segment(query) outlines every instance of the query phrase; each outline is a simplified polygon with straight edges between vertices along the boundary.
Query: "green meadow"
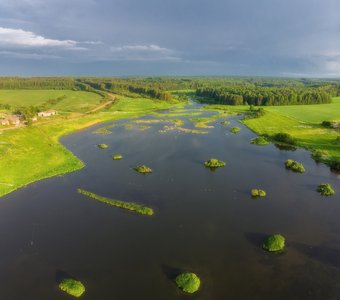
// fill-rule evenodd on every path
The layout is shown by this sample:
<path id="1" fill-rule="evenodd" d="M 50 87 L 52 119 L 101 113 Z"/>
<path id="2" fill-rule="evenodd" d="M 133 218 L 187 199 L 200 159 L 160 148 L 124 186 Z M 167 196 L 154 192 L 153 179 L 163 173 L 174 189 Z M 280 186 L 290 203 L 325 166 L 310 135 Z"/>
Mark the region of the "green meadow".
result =
<path id="1" fill-rule="evenodd" d="M 81 91 L 63 90 L 0 90 L 0 104 L 8 104 L 12 107 L 29 106 L 37 106 L 41 105 L 50 99 L 54 99 L 65 96 L 65 98 L 56 104 L 49 107 L 59 111 L 72 112 L 85 112 L 90 109 L 96 107 L 100 102 L 101 98 L 98 94 Z"/>
<path id="2" fill-rule="evenodd" d="M 82 115 L 75 118 L 65 118 L 61 117 L 45 124 L 36 124 L 30 127 L 0 131 L 0 197 L 28 184 L 42 179 L 75 171 L 84 167 L 84 163 L 76 157 L 59 142 L 60 137 L 70 133 L 93 125 L 105 121 L 136 117 L 142 115 L 146 112 L 150 112 L 161 109 L 173 107 L 173 105 L 158 101 L 154 101 L 149 99 L 131 99 L 132 105 L 126 97 L 124 100 L 119 102 L 111 107 L 109 111 L 98 112 L 94 114 Z"/>
<path id="3" fill-rule="evenodd" d="M 336 161 L 340 161 L 340 145 L 335 141 L 340 134 L 338 129 L 324 128 L 320 123 L 325 120 L 331 120 L 333 121 L 340 120 L 340 98 L 336 97 L 331 104 L 307 105 L 282 106 L 268 107 L 264 107 L 266 114 L 260 118 L 250 119 L 246 119 L 242 122 L 256 133 L 261 135 L 265 134 L 272 135 L 281 132 L 287 133 L 296 138 L 298 146 L 311 150 L 320 150 L 324 152 L 324 156 L 321 160 L 325 162 Z"/>

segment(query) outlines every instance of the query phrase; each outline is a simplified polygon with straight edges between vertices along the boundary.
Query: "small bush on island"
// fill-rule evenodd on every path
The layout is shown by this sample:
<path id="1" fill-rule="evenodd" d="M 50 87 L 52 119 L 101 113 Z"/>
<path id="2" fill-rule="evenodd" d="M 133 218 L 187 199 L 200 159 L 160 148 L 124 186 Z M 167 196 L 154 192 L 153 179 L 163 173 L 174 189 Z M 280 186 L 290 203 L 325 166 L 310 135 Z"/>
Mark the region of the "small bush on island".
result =
<path id="1" fill-rule="evenodd" d="M 222 121 L 221 124 L 224 125 L 229 125 L 231 123 L 228 121 Z"/>
<path id="2" fill-rule="evenodd" d="M 184 291 L 184 292 L 191 293 L 195 293 L 200 287 L 200 279 L 196 274 L 192 273 L 182 273 L 176 277 L 175 281 L 178 287 Z"/>
<path id="3" fill-rule="evenodd" d="M 115 155 L 113 155 L 112 158 L 114 160 L 119 160 L 123 159 L 123 156 L 119 154 Z"/>
<path id="4" fill-rule="evenodd" d="M 73 296 L 78 298 L 79 297 L 85 292 L 85 287 L 81 282 L 74 279 L 68 278 L 64 278 L 59 284 L 59 288 L 63 291 Z"/>
<path id="5" fill-rule="evenodd" d="M 238 127 L 232 127 L 230 130 L 230 132 L 235 134 L 239 132 L 240 132 L 241 129 Z"/>
<path id="6" fill-rule="evenodd" d="M 318 186 L 317 190 L 321 195 L 326 196 L 330 196 L 335 194 L 335 191 L 334 190 L 329 183 L 324 183 L 326 184 L 322 184 Z"/>
<path id="7" fill-rule="evenodd" d="M 285 239 L 282 235 L 278 234 L 274 234 L 266 238 L 263 244 L 263 249 L 270 252 L 281 252 L 284 250 L 285 244 Z"/>
<path id="8" fill-rule="evenodd" d="M 210 159 L 204 162 L 204 165 L 208 168 L 215 169 L 213 168 L 223 167 L 227 164 L 226 163 L 220 160 L 213 158 Z"/>
<path id="9" fill-rule="evenodd" d="M 111 199 L 101 196 L 85 190 L 79 188 L 77 189 L 78 193 L 79 193 L 101 202 L 107 204 L 139 213 L 144 215 L 148 215 L 150 216 L 154 214 L 154 213 L 153 209 L 139 204 L 128 202 L 124 202 L 119 200 Z"/>
<path id="10" fill-rule="evenodd" d="M 300 163 L 291 159 L 288 159 L 285 163 L 286 168 L 291 170 L 295 172 L 302 173 L 306 172 L 305 171 L 304 166 Z"/>
<path id="11" fill-rule="evenodd" d="M 101 144 L 96 145 L 99 147 L 97 148 L 104 149 L 108 148 L 108 145 L 103 143 Z"/>
<path id="12" fill-rule="evenodd" d="M 146 166 L 147 165 L 140 165 L 133 168 L 133 169 L 138 172 L 143 174 L 152 173 L 152 169 L 151 168 Z"/>
<path id="13" fill-rule="evenodd" d="M 267 145 L 269 143 L 265 137 L 260 136 L 255 138 L 254 137 L 251 141 L 251 144 L 260 145 Z"/>
<path id="14" fill-rule="evenodd" d="M 329 121 L 324 121 L 320 124 L 324 127 L 327 128 L 332 128 L 333 126 L 333 122 Z"/>
<path id="15" fill-rule="evenodd" d="M 256 197 L 264 197 L 266 196 L 266 192 L 264 190 L 258 189 L 252 189 L 251 192 L 251 196 L 255 198 Z"/>

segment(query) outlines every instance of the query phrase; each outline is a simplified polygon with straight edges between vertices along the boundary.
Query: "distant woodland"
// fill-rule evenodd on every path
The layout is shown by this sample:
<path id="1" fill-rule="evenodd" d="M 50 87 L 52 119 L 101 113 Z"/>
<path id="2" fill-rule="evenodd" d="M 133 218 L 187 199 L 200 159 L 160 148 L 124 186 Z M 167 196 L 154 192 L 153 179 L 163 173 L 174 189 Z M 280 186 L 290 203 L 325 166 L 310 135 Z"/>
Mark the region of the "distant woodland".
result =
<path id="1" fill-rule="evenodd" d="M 282 105 L 313 104 L 330 103 L 332 97 L 340 95 L 340 82 L 335 80 L 307 79 L 263 78 L 213 77 L 151 77 L 107 78 L 83 78 L 61 77 L 34 77 L 30 78 L 14 77 L 0 77 L 0 89 L 47 89 L 70 90 L 80 90 L 98 93 L 103 97 L 106 97 L 106 92 L 110 92 L 131 97 L 144 97 L 166 101 L 171 101 L 174 96 L 174 91 L 184 90 L 191 91 L 193 95 L 200 101 L 204 102 L 234 105 L 250 105 L 259 106 Z"/>

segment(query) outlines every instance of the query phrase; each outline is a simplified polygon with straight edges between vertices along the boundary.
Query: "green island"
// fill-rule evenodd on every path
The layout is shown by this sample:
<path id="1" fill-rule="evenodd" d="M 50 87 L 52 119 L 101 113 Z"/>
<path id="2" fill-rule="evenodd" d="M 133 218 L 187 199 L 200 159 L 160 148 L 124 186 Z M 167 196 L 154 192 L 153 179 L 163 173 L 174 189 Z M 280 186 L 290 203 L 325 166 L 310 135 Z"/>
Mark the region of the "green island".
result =
<path id="1" fill-rule="evenodd" d="M 252 189 L 251 192 L 251 196 L 255 198 L 258 197 L 264 197 L 266 196 L 266 192 L 264 190 L 260 189 Z"/>
<path id="2" fill-rule="evenodd" d="M 128 210 L 144 215 L 152 216 L 154 213 L 153 209 L 136 203 L 126 202 L 118 200 L 112 199 L 107 198 L 88 191 L 78 188 L 77 191 L 81 194 L 91 198 L 100 202 L 114 206 L 120 208 Z"/>
<path id="3" fill-rule="evenodd" d="M 96 145 L 99 147 L 97 148 L 103 149 L 107 149 L 108 147 L 108 145 L 103 143 Z"/>
<path id="4" fill-rule="evenodd" d="M 115 154 L 117 155 L 113 155 L 112 158 L 114 160 L 119 160 L 123 159 L 123 155 L 119 154 Z"/>
<path id="5" fill-rule="evenodd" d="M 305 171 L 305 170 L 304 166 L 300 163 L 291 159 L 287 159 L 289 160 L 286 160 L 285 165 L 286 168 L 293 171 L 294 172 L 300 173 L 304 173 Z"/>
<path id="6" fill-rule="evenodd" d="M 335 194 L 335 192 L 331 185 L 328 183 L 323 183 L 325 184 L 320 184 L 317 189 L 317 190 L 321 195 L 326 196 L 330 196 Z"/>
<path id="7" fill-rule="evenodd" d="M 284 250 L 285 244 L 285 238 L 280 234 L 275 234 L 266 238 L 263 243 L 263 249 L 269 252 L 281 252 Z"/>
<path id="8" fill-rule="evenodd" d="M 191 294 L 196 292 L 199 290 L 201 283 L 200 279 L 196 274 L 192 273 L 182 273 L 176 277 L 175 281 L 178 287 L 185 292 Z"/>
<path id="9" fill-rule="evenodd" d="M 205 167 L 213 169 L 216 168 L 223 167 L 227 164 L 225 162 L 214 158 L 212 158 L 204 162 Z"/>
<path id="10" fill-rule="evenodd" d="M 269 144 L 268 140 L 264 137 L 261 136 L 251 139 L 251 144 L 260 145 L 260 146 L 267 145 Z"/>
<path id="11" fill-rule="evenodd" d="M 85 291 L 85 286 L 80 281 L 70 278 L 64 278 L 59 284 L 59 289 L 63 291 L 70 295 L 78 298 L 82 296 Z"/>
<path id="12" fill-rule="evenodd" d="M 240 132 L 241 129 L 238 127 L 232 127 L 230 130 L 230 132 L 235 134 L 239 132 Z"/>
<path id="13" fill-rule="evenodd" d="M 145 165 L 139 165 L 133 168 L 133 169 L 139 173 L 145 174 L 150 173 L 154 172 L 153 171 L 151 168 Z"/>

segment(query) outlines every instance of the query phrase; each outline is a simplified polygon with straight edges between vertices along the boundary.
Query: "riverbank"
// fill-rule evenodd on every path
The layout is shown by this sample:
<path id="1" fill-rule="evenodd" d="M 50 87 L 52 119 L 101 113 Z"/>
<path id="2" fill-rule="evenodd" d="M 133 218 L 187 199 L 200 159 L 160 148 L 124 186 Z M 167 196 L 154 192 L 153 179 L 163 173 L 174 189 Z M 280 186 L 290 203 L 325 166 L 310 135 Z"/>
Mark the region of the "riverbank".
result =
<path id="1" fill-rule="evenodd" d="M 296 146 L 306 149 L 314 153 L 319 153 L 318 161 L 326 164 L 332 167 L 336 164 L 340 164 L 340 144 L 338 140 L 340 133 L 338 129 L 327 128 L 320 124 L 324 121 L 340 121 L 340 97 L 335 97 L 331 104 L 307 105 L 273 106 L 267 106 L 263 107 L 265 114 L 257 118 L 247 118 L 241 121 L 245 125 L 251 130 L 260 135 L 266 135 L 271 136 L 278 133 L 287 133 L 296 139 Z M 228 111 L 236 113 L 245 113 L 249 111 L 249 106 L 244 106 L 212 105 L 205 108 L 211 110 Z"/>
<path id="2" fill-rule="evenodd" d="M 45 124 L 39 124 L 29 127 L 15 129 L 0 132 L 0 197 L 29 184 L 43 179 L 76 171 L 84 167 L 84 163 L 74 155 L 60 143 L 60 137 L 105 121 L 118 120 L 124 118 L 131 118 L 140 116 L 160 110 L 175 107 L 181 107 L 185 104 L 181 102 L 167 103 L 163 101 L 156 101 L 144 98 L 131 100 L 127 98 L 122 98 L 118 103 L 111 106 L 108 110 L 100 111 L 90 114 L 85 114 L 70 118 L 60 118 Z"/>

